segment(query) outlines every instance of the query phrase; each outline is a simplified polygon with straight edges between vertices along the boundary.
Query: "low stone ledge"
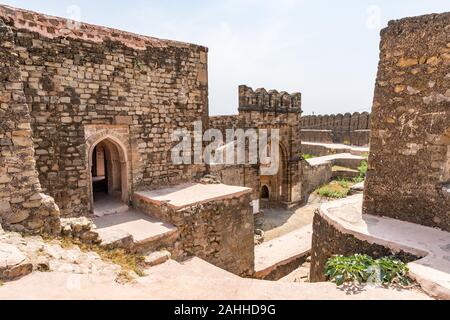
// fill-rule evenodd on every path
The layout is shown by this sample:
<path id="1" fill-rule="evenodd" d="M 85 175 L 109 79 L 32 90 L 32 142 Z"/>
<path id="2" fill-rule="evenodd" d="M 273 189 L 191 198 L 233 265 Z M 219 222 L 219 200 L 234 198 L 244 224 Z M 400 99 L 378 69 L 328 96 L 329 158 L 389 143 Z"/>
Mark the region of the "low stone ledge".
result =
<path id="1" fill-rule="evenodd" d="M 248 188 L 228 186 L 221 184 L 208 185 L 192 184 L 185 184 L 167 189 L 135 193 L 133 197 L 133 207 L 153 217 L 172 224 L 178 229 L 179 237 L 174 249 L 170 251 L 177 260 L 182 260 L 189 257 L 196 256 L 230 272 L 242 276 L 253 276 L 254 270 L 254 224 L 253 209 L 251 205 L 252 190 Z"/>
<path id="2" fill-rule="evenodd" d="M 324 271 L 326 262 L 331 256 L 336 254 L 349 255 L 358 253 L 363 254 L 368 254 L 376 258 L 393 255 L 408 263 L 411 277 L 418 282 L 426 293 L 435 298 L 442 299 L 450 299 L 450 233 L 435 229 L 411 223 L 393 219 L 368 215 L 362 215 L 362 195 L 356 195 L 345 199 L 325 204 L 317 212 L 314 219 L 312 247 L 311 281 L 315 282 L 326 281 Z"/>

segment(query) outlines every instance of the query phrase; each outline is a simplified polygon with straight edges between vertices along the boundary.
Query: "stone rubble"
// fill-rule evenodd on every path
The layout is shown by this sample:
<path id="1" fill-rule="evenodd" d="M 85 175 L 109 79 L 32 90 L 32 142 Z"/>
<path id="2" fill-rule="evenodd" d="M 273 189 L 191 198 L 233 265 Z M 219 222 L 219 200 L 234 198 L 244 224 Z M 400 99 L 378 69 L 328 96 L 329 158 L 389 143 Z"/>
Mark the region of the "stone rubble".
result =
<path id="1" fill-rule="evenodd" d="M 13 280 L 27 275 L 34 271 L 57 272 L 80 274 L 111 275 L 116 275 L 121 271 L 121 267 L 107 262 L 104 262 L 96 252 L 82 252 L 80 248 L 76 247 L 68 249 L 63 248 L 59 240 L 53 240 L 47 243 L 41 236 L 24 237 L 17 233 L 5 232 L 0 232 L 0 280 L 6 281 Z"/>
<path id="2" fill-rule="evenodd" d="M 102 241 L 99 238 L 99 234 L 95 230 L 96 226 L 94 224 L 92 220 L 86 217 L 80 217 L 76 218 L 61 218 L 61 233 L 63 236 L 78 239 L 84 243 L 91 244 L 98 244 Z"/>

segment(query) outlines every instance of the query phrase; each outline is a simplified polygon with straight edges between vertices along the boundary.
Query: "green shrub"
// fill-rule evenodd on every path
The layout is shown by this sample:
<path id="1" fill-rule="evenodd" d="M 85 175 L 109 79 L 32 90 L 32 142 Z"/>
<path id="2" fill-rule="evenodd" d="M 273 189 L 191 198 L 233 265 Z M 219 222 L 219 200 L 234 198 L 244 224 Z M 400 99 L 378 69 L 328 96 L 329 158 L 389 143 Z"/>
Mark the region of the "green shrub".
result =
<path id="1" fill-rule="evenodd" d="M 341 189 L 343 190 L 335 189 L 333 188 L 328 185 L 327 185 L 318 189 L 317 192 L 320 196 L 330 198 L 339 199 L 344 198 L 348 195 L 349 191 L 348 189 Z"/>
<path id="2" fill-rule="evenodd" d="M 350 186 L 351 182 L 345 179 L 340 179 L 339 181 L 338 179 L 338 184 L 343 188 L 350 188 L 351 184 Z"/>
<path id="3" fill-rule="evenodd" d="M 365 160 L 361 162 L 359 167 L 358 168 L 359 175 L 354 180 L 355 183 L 359 183 L 365 180 L 366 175 L 368 170 L 368 162 Z"/>
<path id="4" fill-rule="evenodd" d="M 371 257 L 367 255 L 356 254 L 352 256 L 346 257 L 339 255 L 334 256 L 329 259 L 326 264 L 325 274 L 329 281 L 334 281 L 338 287 L 346 283 L 357 283 L 361 284 L 366 283 L 369 281 L 376 281 L 384 285 L 395 284 L 406 286 L 410 284 L 411 282 L 407 275 L 409 270 L 405 263 L 393 257 L 386 257 L 375 260 Z"/>
<path id="5" fill-rule="evenodd" d="M 309 154 L 302 154 L 303 159 L 306 160 L 314 158 L 318 157 L 317 156 Z"/>

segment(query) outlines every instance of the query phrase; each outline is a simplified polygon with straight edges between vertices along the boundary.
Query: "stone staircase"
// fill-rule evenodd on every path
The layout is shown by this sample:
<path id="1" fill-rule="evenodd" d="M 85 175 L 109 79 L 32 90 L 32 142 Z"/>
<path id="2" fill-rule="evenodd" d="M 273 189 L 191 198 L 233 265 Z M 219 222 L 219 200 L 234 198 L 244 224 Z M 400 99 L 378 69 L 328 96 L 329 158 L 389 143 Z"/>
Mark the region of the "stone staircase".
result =
<path id="1" fill-rule="evenodd" d="M 293 231 L 287 234 L 264 243 L 255 247 L 255 277 L 256 279 L 277 281 L 288 275 L 303 264 L 307 259 L 310 254 L 312 237 L 312 224 Z"/>
<path id="2" fill-rule="evenodd" d="M 62 236 L 74 238 L 89 244 L 96 244 L 105 249 L 111 250 L 119 248 L 124 249 L 130 253 L 143 255 L 145 265 L 151 267 L 163 263 L 172 257 L 170 251 L 174 247 L 179 235 L 178 229 L 173 225 L 163 222 L 126 205 L 114 198 L 105 197 L 96 202 L 96 207 L 94 211 L 94 218 L 90 219 L 86 217 L 70 218 L 65 218 L 61 219 L 62 231 Z"/>
<path id="3" fill-rule="evenodd" d="M 179 235 L 178 229 L 172 225 L 153 218 L 133 208 L 129 208 L 126 212 L 95 218 L 93 221 L 96 227 L 96 231 L 99 235 L 100 241 L 100 246 L 109 249 L 122 248 L 132 253 L 147 255 L 149 264 L 153 264 L 157 261 L 163 260 L 161 256 L 171 256 L 166 252 L 160 253 L 160 250 L 171 248 L 173 247 Z"/>

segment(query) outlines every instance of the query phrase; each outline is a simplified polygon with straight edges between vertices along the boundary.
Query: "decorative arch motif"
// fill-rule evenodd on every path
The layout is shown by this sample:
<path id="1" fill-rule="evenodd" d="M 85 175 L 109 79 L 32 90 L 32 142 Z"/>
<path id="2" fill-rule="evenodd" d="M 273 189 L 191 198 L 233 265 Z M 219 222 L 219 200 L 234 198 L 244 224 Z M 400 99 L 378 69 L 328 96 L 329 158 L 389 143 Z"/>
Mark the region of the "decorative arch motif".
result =
<path id="1" fill-rule="evenodd" d="M 120 191 L 121 199 L 125 204 L 129 204 L 131 195 L 131 154 L 129 144 L 127 140 L 128 133 L 128 129 L 121 126 L 114 128 L 102 126 L 89 126 L 85 129 L 86 137 L 86 151 L 88 184 L 88 188 L 90 203 L 90 210 L 93 211 L 94 207 L 94 200 L 93 179 L 91 169 L 93 165 L 93 154 L 96 147 L 100 145 L 105 149 L 106 160 L 108 164 L 107 176 L 108 178 L 108 192 L 112 194 Z"/>

